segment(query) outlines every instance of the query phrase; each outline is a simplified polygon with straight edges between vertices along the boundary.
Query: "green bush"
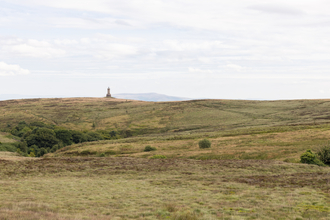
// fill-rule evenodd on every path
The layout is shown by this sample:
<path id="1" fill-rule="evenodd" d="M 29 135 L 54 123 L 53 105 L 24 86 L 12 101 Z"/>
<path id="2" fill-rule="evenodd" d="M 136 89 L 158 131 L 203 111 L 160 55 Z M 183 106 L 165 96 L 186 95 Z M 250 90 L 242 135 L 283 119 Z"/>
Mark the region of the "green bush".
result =
<path id="1" fill-rule="evenodd" d="M 166 156 L 162 155 L 155 155 L 151 157 L 149 158 L 151 159 L 166 159 Z"/>
<path id="2" fill-rule="evenodd" d="M 322 161 L 324 164 L 329 165 L 330 165 L 330 145 L 326 145 L 321 147 L 317 150 L 317 153 L 316 153 L 320 161 Z"/>
<path id="3" fill-rule="evenodd" d="M 203 149 L 206 148 L 210 148 L 211 147 L 211 143 L 208 139 L 204 139 L 200 141 L 199 142 L 199 148 Z"/>
<path id="4" fill-rule="evenodd" d="M 40 150 L 39 150 L 37 155 L 39 156 L 37 157 L 41 157 L 49 152 L 47 150 L 46 148 L 40 148 Z"/>
<path id="5" fill-rule="evenodd" d="M 152 147 L 149 145 L 144 148 L 144 152 L 154 151 L 157 149 L 154 147 Z"/>
<path id="6" fill-rule="evenodd" d="M 104 154 L 106 153 L 102 153 L 98 156 L 103 157 L 107 156 Z"/>
<path id="7" fill-rule="evenodd" d="M 17 151 L 17 147 L 13 144 L 7 143 L 3 143 L 2 145 L 1 143 L 0 150 L 0 151 L 4 151 L 15 152 Z"/>
<path id="8" fill-rule="evenodd" d="M 300 158 L 301 158 L 301 163 L 312 164 L 314 164 L 320 166 L 325 166 L 323 162 L 321 162 L 311 150 L 307 150 L 306 152 L 302 154 Z"/>

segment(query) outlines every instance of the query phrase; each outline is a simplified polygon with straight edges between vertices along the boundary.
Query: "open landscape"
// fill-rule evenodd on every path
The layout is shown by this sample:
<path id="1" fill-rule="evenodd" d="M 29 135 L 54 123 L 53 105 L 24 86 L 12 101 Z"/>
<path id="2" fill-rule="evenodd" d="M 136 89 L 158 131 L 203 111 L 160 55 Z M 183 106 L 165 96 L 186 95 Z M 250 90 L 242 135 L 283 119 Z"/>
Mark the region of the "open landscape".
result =
<path id="1" fill-rule="evenodd" d="M 330 167 L 300 163 L 300 156 L 310 148 L 315 153 L 320 147 L 329 145 L 330 125 L 330 100 L 247 101 L 243 100 L 198 100 L 171 102 L 148 102 L 110 98 L 65 98 L 61 99 L 28 99 L 1 101 L 0 106 L 0 168 L 0 196 L 0 219 L 215 219 L 330 219 Z M 98 133 L 101 138 L 77 143 L 71 143 L 36 157 L 17 151 L 30 133 L 38 126 L 37 122 L 55 130 L 77 131 L 87 135 Z M 199 141 L 203 139 L 207 139 L 212 143 L 210 148 L 199 148 Z M 145 150 L 148 145 L 151 150 Z M 16 126 L 23 126 L 21 130 Z"/>

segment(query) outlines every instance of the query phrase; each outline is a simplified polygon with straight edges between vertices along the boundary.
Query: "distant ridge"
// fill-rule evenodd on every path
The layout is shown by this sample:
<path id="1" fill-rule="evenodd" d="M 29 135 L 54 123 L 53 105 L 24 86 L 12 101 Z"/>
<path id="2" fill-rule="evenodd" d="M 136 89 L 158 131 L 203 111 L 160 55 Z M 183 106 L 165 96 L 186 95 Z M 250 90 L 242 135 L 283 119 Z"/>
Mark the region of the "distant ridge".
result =
<path id="1" fill-rule="evenodd" d="M 156 102 L 167 101 L 177 101 L 192 100 L 192 98 L 177 97 L 173 96 L 168 96 L 163 94 L 151 93 L 121 93 L 119 94 L 113 94 L 112 96 L 119 99 L 128 99 L 146 101 L 152 101 Z M 10 94 L 0 94 L 0 101 L 8 100 L 13 99 L 21 99 L 42 98 L 69 98 L 69 96 L 65 96 L 47 95 L 30 95 Z"/>
<path id="2" fill-rule="evenodd" d="M 156 102 L 167 101 L 177 101 L 192 100 L 192 98 L 177 97 L 173 96 L 168 96 L 163 94 L 153 93 L 138 93 L 134 94 L 128 93 L 123 93 L 119 94 L 113 94 L 113 97 L 121 99 L 128 99 L 146 101 L 152 101 Z"/>

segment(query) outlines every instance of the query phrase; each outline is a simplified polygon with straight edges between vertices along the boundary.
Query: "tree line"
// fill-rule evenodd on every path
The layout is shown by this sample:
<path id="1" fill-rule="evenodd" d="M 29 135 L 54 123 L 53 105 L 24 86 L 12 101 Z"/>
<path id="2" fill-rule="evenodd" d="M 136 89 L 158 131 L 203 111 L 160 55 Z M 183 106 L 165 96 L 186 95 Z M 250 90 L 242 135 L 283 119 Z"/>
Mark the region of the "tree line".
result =
<path id="1" fill-rule="evenodd" d="M 80 143 L 93 141 L 115 139 L 120 138 L 116 131 L 107 131 L 103 130 L 91 131 L 84 131 L 72 130 L 57 126 L 43 123 L 44 122 L 32 122 L 29 124 L 24 121 L 20 121 L 17 126 L 13 127 L 10 131 L 11 134 L 15 136 L 20 137 L 21 141 L 18 145 L 17 152 L 25 156 L 40 157 L 47 153 L 57 151 L 57 150 L 74 143 Z"/>

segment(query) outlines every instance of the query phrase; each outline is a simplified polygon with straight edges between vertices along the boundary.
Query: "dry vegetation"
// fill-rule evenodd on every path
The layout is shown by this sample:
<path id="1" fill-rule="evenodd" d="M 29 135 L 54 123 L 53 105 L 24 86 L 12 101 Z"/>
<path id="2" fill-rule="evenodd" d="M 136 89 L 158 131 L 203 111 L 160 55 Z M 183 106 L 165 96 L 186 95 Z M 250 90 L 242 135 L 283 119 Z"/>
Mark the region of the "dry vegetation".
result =
<path id="1" fill-rule="evenodd" d="M 129 129 L 139 134 L 162 133 L 180 133 L 187 131 L 192 134 L 201 132 L 224 131 L 240 128 L 310 125 L 326 124 L 330 122 L 330 100 L 306 100 L 284 101 L 254 101 L 232 100 L 199 100 L 180 102 L 160 102 L 158 103 L 116 99 L 96 98 L 65 98 L 63 99 L 29 99 L 0 101 L 0 128 L 4 128 L 9 124 L 14 124 L 24 120 L 28 123 L 34 121 L 42 121 L 73 129 L 81 130 L 86 129 L 90 130 L 94 122 L 96 125 L 96 129 Z"/>
<path id="2" fill-rule="evenodd" d="M 330 132 L 330 100 L 262 101 L 206 100 L 158 103 L 95 98 L 74 98 L 72 99 L 41 99 L 0 101 L 0 129 L 7 129 L 22 120 L 28 122 L 39 121 L 78 130 L 91 130 L 93 122 L 98 130 L 131 130 L 135 136 L 127 138 L 89 142 L 68 146 L 41 159 L 20 157 L 14 153 L 0 153 L 0 219 L 189 219 L 330 219 L 330 171 L 328 167 L 300 164 L 299 157 L 306 149 L 314 149 L 328 143 Z M 199 149 L 198 141 L 206 137 L 213 143 L 210 149 Z M 0 133 L 0 142 L 5 143 L 16 142 L 6 133 Z M 146 145 L 154 146 L 157 151 L 143 152 Z M 168 159 L 148 159 L 154 155 L 165 155 Z"/>
<path id="3" fill-rule="evenodd" d="M 30 161 L 15 162 L 0 160 L 1 168 L 0 172 L 1 184 L 0 192 L 2 197 L 0 211 L 0 219 L 13 219 L 17 218 L 32 219 L 171 219 L 304 219 L 329 219 L 330 191 L 330 178 L 328 168 L 321 168 L 313 165 L 293 164 L 275 161 L 261 160 L 210 160 L 206 161 L 179 159 L 154 160 L 139 158 L 76 158 L 47 158 Z"/>

